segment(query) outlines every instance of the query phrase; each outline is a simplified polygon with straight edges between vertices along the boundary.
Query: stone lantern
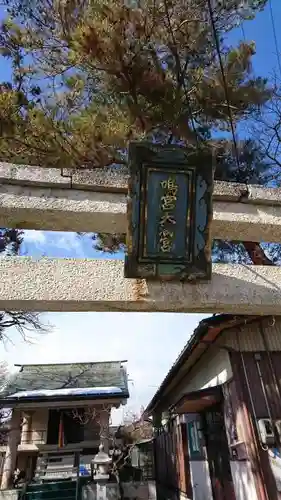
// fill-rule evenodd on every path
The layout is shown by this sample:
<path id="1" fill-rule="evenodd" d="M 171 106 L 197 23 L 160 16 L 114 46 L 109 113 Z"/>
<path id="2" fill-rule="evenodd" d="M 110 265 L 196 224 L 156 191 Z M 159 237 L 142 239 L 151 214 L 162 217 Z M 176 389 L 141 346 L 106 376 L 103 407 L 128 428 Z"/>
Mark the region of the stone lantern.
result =
<path id="1" fill-rule="evenodd" d="M 92 461 L 92 463 L 96 471 L 95 478 L 96 481 L 99 482 L 107 481 L 109 478 L 109 467 L 112 461 L 108 454 L 104 452 L 104 448 L 103 444 L 100 444 L 99 449 L 99 451 L 95 456 Z"/>
<path id="2" fill-rule="evenodd" d="M 106 484 L 109 478 L 109 467 L 112 461 L 108 454 L 105 453 L 103 444 L 100 444 L 99 448 L 99 452 L 95 456 L 92 461 L 92 469 L 94 468 L 96 471 L 94 478 L 96 482 L 96 500 L 107 500 L 106 488 Z"/>

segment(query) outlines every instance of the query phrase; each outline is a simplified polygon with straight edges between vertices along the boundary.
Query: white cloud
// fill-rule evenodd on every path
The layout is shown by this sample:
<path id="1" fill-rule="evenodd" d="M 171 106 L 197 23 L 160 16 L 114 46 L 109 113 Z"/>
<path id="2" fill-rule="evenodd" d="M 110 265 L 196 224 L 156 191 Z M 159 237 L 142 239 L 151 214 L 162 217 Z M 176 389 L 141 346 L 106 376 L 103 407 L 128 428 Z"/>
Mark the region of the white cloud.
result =
<path id="1" fill-rule="evenodd" d="M 128 408 L 133 411 L 138 412 L 141 406 L 147 404 L 187 341 L 203 315 L 194 314 L 150 313 L 51 313 L 43 315 L 43 319 L 47 319 L 54 327 L 50 334 L 36 338 L 36 344 L 30 345 L 22 343 L 19 336 L 14 332 L 10 332 L 13 337 L 14 345 L 9 345 L 6 351 L 3 347 L 0 357 L 12 363 L 80 362 L 110 360 L 128 360 L 129 387 L 131 396 L 128 402 Z M 122 410 L 114 413 L 114 423 L 118 422 L 122 416 Z"/>
<path id="2" fill-rule="evenodd" d="M 46 237 L 46 233 L 45 231 L 37 230 L 28 230 L 24 231 L 24 241 L 29 244 L 31 243 L 35 244 L 39 244 L 41 245 L 46 243 L 47 242 Z"/>
<path id="3" fill-rule="evenodd" d="M 77 235 L 74 233 L 61 233 L 59 237 L 55 242 L 56 246 L 60 248 L 65 248 L 70 247 L 76 249 L 81 247 L 81 244 L 79 240 Z"/>
<path id="4" fill-rule="evenodd" d="M 74 232 L 44 231 L 33 230 L 24 232 L 23 242 L 21 246 L 21 255 L 28 255 L 36 258 L 44 256 L 47 257 L 53 257 L 64 258 L 68 257 L 79 258 L 86 256 L 92 256 L 93 252 L 91 240 L 88 238 L 81 238 Z"/>

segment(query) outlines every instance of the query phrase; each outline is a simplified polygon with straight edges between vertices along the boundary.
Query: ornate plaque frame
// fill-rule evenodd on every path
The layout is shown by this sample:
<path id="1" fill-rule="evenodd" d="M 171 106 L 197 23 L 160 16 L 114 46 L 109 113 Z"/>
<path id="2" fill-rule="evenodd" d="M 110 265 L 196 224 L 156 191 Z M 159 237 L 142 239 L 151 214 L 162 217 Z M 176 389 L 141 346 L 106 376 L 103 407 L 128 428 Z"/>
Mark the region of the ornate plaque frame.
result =
<path id="1" fill-rule="evenodd" d="M 210 226 L 212 214 L 213 170 L 211 155 L 203 152 L 191 152 L 179 146 L 170 145 L 164 146 L 142 142 L 132 142 L 129 147 L 129 165 L 130 173 L 128 191 L 128 204 L 127 208 L 128 220 L 127 243 L 127 254 L 125 258 L 125 278 L 141 278 L 157 280 L 192 281 L 211 280 L 211 249 Z"/>

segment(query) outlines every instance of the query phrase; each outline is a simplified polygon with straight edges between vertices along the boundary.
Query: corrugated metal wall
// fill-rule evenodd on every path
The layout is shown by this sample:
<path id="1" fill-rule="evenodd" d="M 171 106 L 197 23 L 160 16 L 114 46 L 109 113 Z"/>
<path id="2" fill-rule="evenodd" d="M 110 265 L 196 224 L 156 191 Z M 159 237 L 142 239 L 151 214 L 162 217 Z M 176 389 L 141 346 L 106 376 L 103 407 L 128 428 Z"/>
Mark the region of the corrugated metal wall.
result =
<path id="1" fill-rule="evenodd" d="M 263 418 L 281 419 L 281 317 L 261 318 L 250 324 L 224 331 L 216 343 L 228 350 L 233 372 L 233 380 L 240 393 L 240 401 L 233 405 L 237 434 L 242 436 L 241 429 L 238 429 L 238 416 L 242 411 L 246 412 L 244 416 L 246 421 L 248 413 L 251 430 L 248 439 L 252 433 L 252 440 L 248 440 L 247 445 L 252 468 L 255 472 L 256 486 L 258 490 L 258 498 L 269 498 L 275 500 L 281 498 L 277 491 L 276 482 L 268 457 L 268 451 L 260 446 L 260 439 L 257 428 L 256 420 Z M 226 421 L 229 428 L 231 423 L 229 417 Z M 253 448 L 253 442 L 257 443 Z"/>
<path id="2" fill-rule="evenodd" d="M 270 318 L 263 318 L 250 324 L 246 324 L 242 327 L 234 328 L 224 331 L 216 343 L 230 349 L 230 359 L 232 363 L 239 365 L 239 372 L 244 379 L 248 378 L 249 385 L 251 389 L 251 394 L 257 416 L 257 418 L 265 418 L 269 416 L 262 385 L 264 385 L 266 395 L 273 418 L 281 418 L 281 317 L 274 317 Z M 261 357 L 258 361 L 256 358 L 256 353 Z M 243 353 L 243 360 L 239 352 L 239 351 Z M 260 368 L 261 375 L 258 373 Z"/>
<path id="3" fill-rule="evenodd" d="M 159 500 L 166 500 L 173 497 L 172 493 L 176 493 L 179 498 L 182 494 L 190 498 L 192 494 L 187 441 L 187 428 L 186 423 L 178 423 L 175 418 L 165 426 L 158 430 L 157 434 L 154 439 L 155 474 L 155 478 L 157 485 L 157 489 L 163 493 L 166 488 L 166 493 L 159 495 Z"/>
<path id="4" fill-rule="evenodd" d="M 254 353 L 244 353 L 232 352 L 231 357 L 234 379 L 238 397 L 233 406 L 235 420 L 239 438 L 245 442 L 248 456 L 249 457 L 257 491 L 258 500 L 277 500 L 278 496 L 276 487 L 276 483 L 271 470 L 268 457 L 268 451 L 261 446 L 257 430 L 256 420 L 253 413 L 255 413 L 256 419 L 268 416 L 265 406 L 265 400 L 264 395 L 261 396 L 262 390 L 257 368 L 255 362 Z M 261 352 L 261 370 L 264 376 L 268 370 L 267 361 L 267 353 Z M 270 381 L 266 380 L 267 392 L 272 394 L 272 376 Z M 275 403 L 275 396 L 270 404 L 272 408 Z M 240 431 L 238 431 L 240 417 L 242 418 Z M 244 365 L 246 369 L 248 384 L 245 376 Z M 253 400 L 254 412 L 252 406 L 251 400 Z"/>
<path id="5" fill-rule="evenodd" d="M 255 413 L 257 418 L 267 418 L 270 416 L 267 407 L 266 399 L 263 390 L 262 383 L 263 383 L 264 388 L 271 414 L 274 419 L 281 419 L 281 401 L 279 397 L 281 390 L 281 354 L 275 352 L 271 354 L 273 368 L 276 374 L 277 384 L 275 382 L 274 374 L 272 373 L 270 363 L 266 352 L 261 352 L 259 363 L 262 379 L 262 381 L 259 374 L 257 363 L 255 359 L 255 353 L 245 352 L 243 356 L 246 374 L 244 373 L 244 369 L 242 359 L 240 353 L 232 353 L 231 357 L 239 367 L 240 374 L 244 379 L 248 378 L 249 385 Z M 250 412 L 252 409 L 250 399 L 248 400 Z M 248 390 L 246 384 L 245 385 L 245 391 L 247 394 Z"/>
<path id="6" fill-rule="evenodd" d="M 170 422 L 165 428 L 161 428 L 158 432 L 154 440 L 155 460 L 155 464 L 156 482 L 163 487 L 175 492 L 179 491 L 180 480 L 179 471 L 179 455 L 177 427 L 174 422 Z"/>
<path id="7" fill-rule="evenodd" d="M 251 324 L 247 324 L 239 328 L 232 328 L 223 332 L 217 342 L 220 345 L 228 347 L 237 351 L 265 351 L 265 346 L 260 332 L 259 321 L 256 321 Z M 261 319 L 262 325 L 268 346 L 269 349 L 273 351 L 281 351 L 281 317 L 273 317 L 271 318 L 267 318 Z"/>

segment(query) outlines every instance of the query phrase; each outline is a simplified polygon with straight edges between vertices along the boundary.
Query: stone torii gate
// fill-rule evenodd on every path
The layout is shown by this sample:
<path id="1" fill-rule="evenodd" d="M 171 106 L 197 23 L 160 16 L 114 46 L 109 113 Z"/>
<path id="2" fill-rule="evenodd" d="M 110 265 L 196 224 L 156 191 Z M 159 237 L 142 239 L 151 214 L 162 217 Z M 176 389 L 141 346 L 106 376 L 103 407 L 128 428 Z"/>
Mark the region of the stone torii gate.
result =
<path id="1" fill-rule="evenodd" d="M 28 257 L 5 257 L 0 259 L 0 308 L 12 310 L 61 311 L 98 311 L 201 312 L 212 313 L 217 312 L 247 314 L 281 314 L 281 267 L 214 264 L 211 282 L 195 284 L 176 282 L 153 282 L 142 279 L 124 279 L 123 261 L 95 259 L 57 259 L 43 258 L 39 260 Z M 92 171 L 81 170 L 73 173 L 71 180 L 67 171 L 62 178 L 59 169 L 20 166 L 2 163 L 0 167 L 0 227 L 49 230 L 115 233 L 125 233 L 127 225 L 126 216 L 126 199 L 128 175 L 125 171 L 110 168 Z M 212 238 L 228 240 L 281 242 L 281 190 L 229 183 L 215 182 L 213 206 Z"/>

